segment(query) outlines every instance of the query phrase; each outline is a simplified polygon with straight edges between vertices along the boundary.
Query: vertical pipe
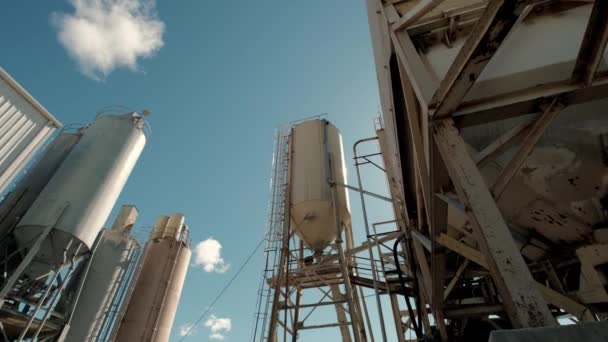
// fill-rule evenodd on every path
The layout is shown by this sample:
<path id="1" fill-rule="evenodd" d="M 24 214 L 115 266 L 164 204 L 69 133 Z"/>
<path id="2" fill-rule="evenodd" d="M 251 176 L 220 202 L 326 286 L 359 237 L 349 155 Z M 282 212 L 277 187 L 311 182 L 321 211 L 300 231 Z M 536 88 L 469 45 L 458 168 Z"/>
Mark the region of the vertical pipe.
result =
<path id="1" fill-rule="evenodd" d="M 64 289 L 66 284 L 74 269 L 75 262 L 75 258 L 77 254 L 82 246 L 80 242 L 78 246 L 72 255 L 71 261 L 69 269 L 64 278 L 64 280 L 61 284 L 61 286 L 57 289 L 52 297 L 46 310 L 42 320 L 39 324 L 39 326 L 31 340 L 33 341 L 36 339 L 42 330 L 48 319 L 56 301 L 58 297 Z"/>
<path id="2" fill-rule="evenodd" d="M 73 317 L 75 307 L 82 292 L 83 287 L 88 273 L 90 268 L 91 263 L 100 240 L 97 240 L 93 246 L 91 250 L 91 254 L 87 260 L 87 264 L 83 272 L 80 277 L 80 283 L 76 292 L 76 294 L 73 300 L 74 304 L 73 305 L 70 313 L 66 322 L 66 325 L 69 325 Z"/>
<path id="3" fill-rule="evenodd" d="M 324 141 L 326 161 L 326 180 L 332 189 L 331 193 L 337 233 L 336 244 L 339 256 L 339 262 L 342 270 L 342 274 L 344 281 L 344 285 L 351 318 L 351 325 L 355 342 L 361 342 L 362 336 L 360 336 L 360 326 L 358 320 L 357 311 L 354 304 L 353 289 L 349 277 L 349 272 L 342 244 L 342 237 L 340 233 L 341 224 L 340 215 L 337 204 L 336 186 L 333 179 L 331 157 L 329 151 L 327 128 L 328 121 L 325 121 L 324 130 Z"/>
<path id="4" fill-rule="evenodd" d="M 4 285 L 0 293 L 0 308 L 2 308 L 6 297 L 23 272 L 37 254 L 43 242 L 59 220 L 60 220 L 63 214 L 69 205 L 68 203 L 65 203 L 60 209 L 53 223 L 46 226 L 28 252 L 17 268 L 12 274 Z"/>
<path id="5" fill-rule="evenodd" d="M 21 342 L 27 333 L 32 323 L 45 301 L 51 290 L 53 285 L 57 279 L 59 275 L 61 270 L 65 264 L 67 260 L 67 252 L 71 245 L 74 239 L 72 237 L 64 249 L 62 262 L 58 266 L 55 270 L 54 274 L 45 291 L 43 295 L 39 300 L 35 309 L 27 323 L 25 328 L 22 331 L 18 339 L 18 342 Z"/>
<path id="6" fill-rule="evenodd" d="M 362 208 L 363 218 L 366 235 L 366 239 L 368 246 L 368 251 L 372 272 L 372 276 L 377 307 L 381 328 L 382 338 L 383 342 L 386 342 L 387 340 L 384 318 L 382 308 L 377 281 L 378 277 L 373 255 L 372 246 L 370 238 L 370 232 L 364 195 L 362 191 L 359 192 Z M 376 137 L 369 138 L 358 140 L 353 147 L 358 184 L 359 189 L 363 190 L 362 182 L 358 160 L 358 153 L 357 148 L 360 143 L 379 139 Z"/>
<path id="7" fill-rule="evenodd" d="M 407 293 L 404 279 L 400 268 L 400 264 L 398 256 L 398 249 L 399 243 L 403 240 L 404 236 L 402 234 L 395 242 L 393 248 L 393 255 L 395 264 L 396 264 L 398 276 L 402 290 L 402 294 L 405 298 L 406 304 L 410 318 L 410 320 L 418 338 L 422 338 L 422 332 L 414 315 L 412 307 Z M 419 301 L 417 310 L 420 315 Z M 417 279 L 413 280 L 417 282 Z"/>

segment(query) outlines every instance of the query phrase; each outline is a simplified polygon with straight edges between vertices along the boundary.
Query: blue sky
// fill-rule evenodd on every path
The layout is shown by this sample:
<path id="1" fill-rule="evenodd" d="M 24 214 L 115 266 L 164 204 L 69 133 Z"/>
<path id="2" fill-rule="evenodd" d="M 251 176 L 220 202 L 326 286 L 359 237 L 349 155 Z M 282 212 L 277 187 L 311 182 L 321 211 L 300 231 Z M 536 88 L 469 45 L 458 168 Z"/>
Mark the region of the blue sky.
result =
<path id="1" fill-rule="evenodd" d="M 222 256 L 231 267 L 223 274 L 205 272 L 201 267 L 190 268 L 175 322 L 172 340 L 178 340 L 177 327 L 195 321 L 262 237 L 265 225 L 274 128 L 290 121 L 321 113 L 329 113 L 329 118 L 342 132 L 350 171 L 349 180 L 354 182 L 351 151 L 354 141 L 374 134 L 373 118 L 378 115 L 379 99 L 364 1 L 331 0 L 281 1 L 207 1 L 203 0 L 157 1 L 155 10 L 158 20 L 164 23 L 163 44 L 152 56 L 137 59 L 137 71 L 119 65 L 99 81 L 87 76 L 58 40 L 58 21 L 62 14 L 74 14 L 74 6 L 68 1 L 11 0 L 3 2 L 0 31 L 4 32 L 0 65 L 7 71 L 64 124 L 91 122 L 98 110 L 109 105 L 122 105 L 138 110 L 149 109 L 152 132 L 148 143 L 117 204 L 136 204 L 141 212 L 137 227 L 151 226 L 158 214 L 183 212 L 190 227 L 193 244 L 211 237 L 222 243 Z M 231 319 L 233 329 L 224 336 L 230 341 L 246 341 L 249 337 L 262 259 L 259 253 L 210 313 Z M 207 341 L 210 330 L 199 326 L 197 335 L 187 340 Z M 354 220 L 360 224 L 359 203 L 351 193 Z"/>

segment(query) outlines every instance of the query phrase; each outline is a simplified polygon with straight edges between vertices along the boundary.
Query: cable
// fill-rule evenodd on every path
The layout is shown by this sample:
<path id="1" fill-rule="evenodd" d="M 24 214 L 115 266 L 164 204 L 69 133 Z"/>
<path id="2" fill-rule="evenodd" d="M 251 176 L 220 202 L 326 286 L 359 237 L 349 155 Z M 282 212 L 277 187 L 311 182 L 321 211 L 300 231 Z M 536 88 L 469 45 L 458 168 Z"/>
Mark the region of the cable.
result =
<path id="1" fill-rule="evenodd" d="M 213 307 L 217 301 L 218 301 L 244 268 L 250 261 L 257 252 L 264 242 L 266 240 L 263 238 L 258 244 L 253 251 L 247 258 L 234 275 L 223 288 L 203 313 L 193 325 L 192 324 L 185 334 L 179 341 L 180 342 L 184 341 L 189 335 L 194 328 L 200 324 L 200 323 Z"/>

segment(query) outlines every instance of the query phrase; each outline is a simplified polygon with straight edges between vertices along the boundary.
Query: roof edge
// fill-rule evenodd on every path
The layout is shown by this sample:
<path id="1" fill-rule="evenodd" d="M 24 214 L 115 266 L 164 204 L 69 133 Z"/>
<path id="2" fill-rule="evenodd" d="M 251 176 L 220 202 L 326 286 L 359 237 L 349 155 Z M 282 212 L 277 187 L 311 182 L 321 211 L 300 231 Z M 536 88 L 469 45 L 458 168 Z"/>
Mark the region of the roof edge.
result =
<path id="1" fill-rule="evenodd" d="M 36 109 L 45 117 L 57 128 L 61 128 L 63 127 L 62 123 L 57 120 L 47 109 L 43 106 L 26 90 L 1 67 L 0 68 L 0 78 L 7 82 L 7 83 L 21 95 Z"/>

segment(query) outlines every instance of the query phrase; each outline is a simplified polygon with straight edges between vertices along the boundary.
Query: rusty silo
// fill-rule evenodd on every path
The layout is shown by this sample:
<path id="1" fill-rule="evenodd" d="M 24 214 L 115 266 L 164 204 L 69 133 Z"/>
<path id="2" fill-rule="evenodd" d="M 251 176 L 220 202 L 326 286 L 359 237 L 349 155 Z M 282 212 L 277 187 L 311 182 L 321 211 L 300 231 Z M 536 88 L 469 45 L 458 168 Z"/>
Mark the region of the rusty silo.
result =
<path id="1" fill-rule="evenodd" d="M 184 283 L 191 254 L 188 243 L 188 228 L 184 224 L 184 215 L 175 213 L 170 216 L 159 216 L 152 232 L 151 236 L 144 249 L 139 274 L 133 285 L 133 294 L 129 300 L 125 313 L 116 331 L 115 341 L 120 342 L 148 341 L 164 342 L 168 341 L 182 289 Z"/>

